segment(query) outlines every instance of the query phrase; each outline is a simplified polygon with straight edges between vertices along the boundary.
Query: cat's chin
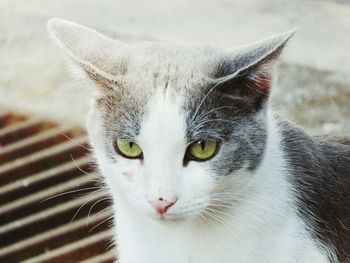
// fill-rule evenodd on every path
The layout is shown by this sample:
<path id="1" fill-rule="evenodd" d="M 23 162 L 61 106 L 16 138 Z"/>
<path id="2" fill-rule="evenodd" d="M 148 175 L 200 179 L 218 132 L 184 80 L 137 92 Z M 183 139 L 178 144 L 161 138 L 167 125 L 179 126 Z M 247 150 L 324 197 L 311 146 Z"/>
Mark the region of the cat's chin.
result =
<path id="1" fill-rule="evenodd" d="M 174 214 L 168 214 L 162 215 L 156 214 L 152 214 L 150 217 L 152 221 L 162 224 L 179 224 L 183 223 L 188 220 L 188 218 Z"/>

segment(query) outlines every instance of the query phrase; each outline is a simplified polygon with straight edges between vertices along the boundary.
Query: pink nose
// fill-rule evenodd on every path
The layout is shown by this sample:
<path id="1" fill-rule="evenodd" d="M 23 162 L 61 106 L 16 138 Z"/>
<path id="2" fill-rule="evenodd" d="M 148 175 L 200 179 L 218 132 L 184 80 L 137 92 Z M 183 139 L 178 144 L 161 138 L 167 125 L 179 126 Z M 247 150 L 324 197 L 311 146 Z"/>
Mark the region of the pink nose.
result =
<path id="1" fill-rule="evenodd" d="M 176 203 L 177 199 L 175 199 L 172 201 L 167 201 L 161 197 L 156 201 L 151 201 L 150 203 L 157 212 L 158 213 L 162 215 L 166 213 L 170 207 L 171 207 Z"/>

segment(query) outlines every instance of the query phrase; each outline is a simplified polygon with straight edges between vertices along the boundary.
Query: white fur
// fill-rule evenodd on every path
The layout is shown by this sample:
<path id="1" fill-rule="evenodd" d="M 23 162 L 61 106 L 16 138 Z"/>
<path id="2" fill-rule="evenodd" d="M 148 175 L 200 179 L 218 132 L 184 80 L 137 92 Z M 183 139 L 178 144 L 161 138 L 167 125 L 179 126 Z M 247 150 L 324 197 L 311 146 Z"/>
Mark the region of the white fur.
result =
<path id="1" fill-rule="evenodd" d="M 219 262 L 223 263 L 290 262 L 328 262 L 326 255 L 321 252 L 321 247 L 314 243 L 305 228 L 303 223 L 296 214 L 291 185 L 287 181 L 286 164 L 283 159 L 283 153 L 279 146 L 280 136 L 271 114 L 269 114 L 269 123 L 267 149 L 261 165 L 253 176 L 249 177 L 244 170 L 237 174 L 233 174 L 230 181 L 225 183 L 232 184 L 232 189 L 236 189 L 235 184 L 247 178 L 241 191 L 240 196 L 243 201 L 233 208 L 229 214 L 215 222 L 199 221 L 195 219 L 200 211 L 193 211 L 194 215 L 188 214 L 182 221 L 160 220 L 148 202 L 148 198 L 155 198 L 159 195 L 176 195 L 179 201 L 169 212 L 169 219 L 189 207 L 196 208 L 196 200 L 201 199 L 215 189 L 216 182 L 201 164 L 195 162 L 184 169 L 181 162 L 186 146 L 184 142 L 184 116 L 181 112 L 180 103 L 167 94 L 159 92 L 149 105 L 149 113 L 144 123 L 138 143 L 144 147 L 146 157 L 143 168 L 137 160 L 120 160 L 121 164 L 117 166 L 109 163 L 101 149 L 97 153 L 98 160 L 116 201 L 115 206 L 116 232 L 120 261 L 130 263 L 142 262 L 147 263 L 170 263 L 177 262 L 208 263 Z M 125 170 L 134 174 L 132 179 L 120 175 Z"/>

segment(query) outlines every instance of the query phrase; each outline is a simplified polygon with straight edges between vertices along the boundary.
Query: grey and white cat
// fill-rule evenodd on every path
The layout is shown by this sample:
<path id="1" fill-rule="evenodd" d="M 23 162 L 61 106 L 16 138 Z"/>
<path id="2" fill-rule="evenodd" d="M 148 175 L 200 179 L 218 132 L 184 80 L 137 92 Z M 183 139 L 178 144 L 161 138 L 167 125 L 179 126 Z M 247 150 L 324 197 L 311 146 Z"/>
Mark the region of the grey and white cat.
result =
<path id="1" fill-rule="evenodd" d="M 89 137 L 106 185 L 115 202 L 115 237 L 120 263 L 235 263 L 350 262 L 350 140 L 328 140 L 307 135 L 299 128 L 279 118 L 268 106 L 270 90 L 273 83 L 273 69 L 280 54 L 293 32 L 283 33 L 234 50 L 226 50 L 205 46 L 187 46 L 153 43 L 126 44 L 110 39 L 91 29 L 60 19 L 51 19 L 47 26 L 53 37 L 68 54 L 80 79 L 95 88 L 88 125 Z"/>

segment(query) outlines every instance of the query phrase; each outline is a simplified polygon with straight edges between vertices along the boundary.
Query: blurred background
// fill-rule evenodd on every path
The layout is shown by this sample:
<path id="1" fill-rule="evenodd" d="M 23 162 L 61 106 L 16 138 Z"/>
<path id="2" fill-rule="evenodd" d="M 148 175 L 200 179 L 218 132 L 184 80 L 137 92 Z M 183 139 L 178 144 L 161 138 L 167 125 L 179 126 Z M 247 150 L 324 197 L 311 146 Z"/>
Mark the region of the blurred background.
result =
<path id="1" fill-rule="evenodd" d="M 147 0 L 143 1 L 123 0 L 0 0 L 0 263 L 25 263 L 112 263 L 115 259 L 110 240 L 112 216 L 108 194 L 96 183 L 101 177 L 92 162 L 84 128 L 92 90 L 75 86 L 65 65 L 63 54 L 49 37 L 46 28 L 46 21 L 53 17 L 65 18 L 95 29 L 111 37 L 130 42 L 149 40 L 160 41 L 192 42 L 230 48 L 244 44 L 297 27 L 297 32 L 286 48 L 278 68 L 278 81 L 272 92 L 272 107 L 313 134 L 350 135 L 350 0 L 201 0 Z"/>
<path id="2" fill-rule="evenodd" d="M 49 38 L 46 29 L 46 21 L 53 17 L 59 17 L 74 21 L 96 29 L 112 37 L 131 42 L 145 40 L 182 41 L 216 45 L 230 48 L 297 27 L 298 31 L 286 49 L 280 64 L 278 84 L 274 89 L 273 104 L 276 109 L 314 134 L 332 133 L 337 134 L 350 133 L 350 86 L 350 0 L 339 1 L 295 0 L 202 0 L 178 0 L 121 1 L 113 0 L 65 0 L 55 1 L 33 0 L 0 0 L 0 107 L 27 113 L 34 113 L 54 119 L 84 124 L 91 91 L 75 87 L 65 67 L 61 52 Z"/>

